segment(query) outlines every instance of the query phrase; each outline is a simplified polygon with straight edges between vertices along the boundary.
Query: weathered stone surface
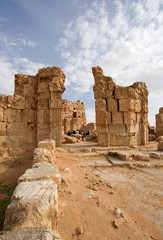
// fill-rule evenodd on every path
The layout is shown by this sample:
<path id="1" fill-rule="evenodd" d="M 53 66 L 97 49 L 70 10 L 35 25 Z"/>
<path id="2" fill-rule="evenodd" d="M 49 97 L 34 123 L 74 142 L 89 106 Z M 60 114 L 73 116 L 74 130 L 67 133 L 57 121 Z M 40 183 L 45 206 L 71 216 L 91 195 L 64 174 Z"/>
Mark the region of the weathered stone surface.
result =
<path id="1" fill-rule="evenodd" d="M 58 209 L 58 203 L 57 184 L 54 184 L 53 180 L 48 179 L 46 180 L 42 180 L 29 182 L 20 182 L 13 193 L 12 200 L 11 204 L 7 207 L 4 225 L 5 230 L 10 224 L 17 224 L 18 228 L 25 227 L 40 227 L 45 226 L 49 229 L 56 229 L 56 216 Z"/>
<path id="2" fill-rule="evenodd" d="M 158 144 L 158 149 L 159 151 L 163 151 L 163 141 L 159 141 Z"/>
<path id="3" fill-rule="evenodd" d="M 147 118 L 148 106 L 148 92 L 145 83 L 136 82 L 132 85 L 128 87 L 124 87 L 118 86 L 114 83 L 111 77 L 104 76 L 102 69 L 98 66 L 92 68 L 93 76 L 94 74 L 95 84 L 93 88 L 94 92 L 94 96 L 96 100 L 95 104 L 96 112 L 96 121 L 98 137 L 98 141 L 99 145 L 106 146 L 128 146 L 145 145 L 148 140 L 148 122 Z"/>
<path id="4" fill-rule="evenodd" d="M 76 138 L 71 136 L 66 136 L 68 135 L 63 134 L 63 138 L 64 138 L 63 142 L 68 143 L 76 143 L 80 141 Z"/>
<path id="5" fill-rule="evenodd" d="M 51 152 L 52 151 L 42 148 L 36 148 L 34 151 L 33 157 L 33 161 L 34 163 L 39 162 L 44 162 L 53 163 L 54 161 L 54 157 Z"/>
<path id="6" fill-rule="evenodd" d="M 86 127 L 86 122 L 85 107 L 84 102 L 80 102 L 79 100 L 76 102 L 74 102 L 66 100 L 62 100 L 62 128 L 64 133 L 67 134 L 69 130 L 71 132 L 74 130 L 79 130 L 84 129 L 85 125 Z"/>
<path id="7" fill-rule="evenodd" d="M 158 139 L 159 136 L 163 136 L 163 107 L 159 109 L 159 114 L 156 114 L 156 136 Z"/>
<path id="8" fill-rule="evenodd" d="M 10 233 L 0 236 L 0 240 L 57 240 L 61 239 L 61 238 L 58 232 L 54 231 L 51 230 L 51 231 L 47 229 L 48 228 L 44 226 L 42 227 L 29 227 L 20 229 L 15 231 L 11 233 Z"/>
<path id="9" fill-rule="evenodd" d="M 26 171 L 20 178 L 19 176 L 18 182 L 35 181 L 39 180 L 52 179 L 54 183 L 56 183 L 60 184 L 61 180 L 60 175 L 58 172 L 58 168 L 48 163 L 44 162 L 38 162 L 33 165 L 31 169 L 26 170 Z"/>
<path id="10" fill-rule="evenodd" d="M 13 96 L 9 96 L 3 95 L 0 96 L 0 147 L 10 148 L 9 154 L 14 153 L 14 157 L 20 157 L 25 158 L 32 154 L 33 150 L 37 145 L 37 141 L 38 142 L 42 140 L 49 139 L 55 140 L 57 146 L 61 146 L 62 126 L 62 119 L 61 115 L 62 109 L 62 102 L 61 98 L 63 93 L 65 89 L 64 84 L 65 80 L 65 76 L 63 72 L 60 68 L 56 67 L 39 69 L 37 76 L 32 76 L 21 74 L 15 74 L 15 92 Z M 5 136 L 7 137 L 5 142 L 5 146 L 3 146 L 3 141 Z M 9 137 L 14 137 L 13 145 Z M 17 147 L 21 150 L 19 152 L 17 148 L 15 151 L 15 147 Z M 23 153 L 21 156 L 21 152 Z"/>

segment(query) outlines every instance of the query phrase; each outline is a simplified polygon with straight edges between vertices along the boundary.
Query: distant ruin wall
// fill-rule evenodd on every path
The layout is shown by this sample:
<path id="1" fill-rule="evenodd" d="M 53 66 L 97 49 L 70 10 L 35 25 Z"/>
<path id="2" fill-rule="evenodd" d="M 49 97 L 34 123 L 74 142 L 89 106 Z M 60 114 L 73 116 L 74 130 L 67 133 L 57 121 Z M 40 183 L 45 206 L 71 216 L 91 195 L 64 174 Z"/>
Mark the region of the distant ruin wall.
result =
<path id="1" fill-rule="evenodd" d="M 66 100 L 62 100 L 62 128 L 64 133 L 67 134 L 69 130 L 71 132 L 74 130 L 79 130 L 84 128 L 85 125 L 86 127 L 86 122 L 85 107 L 84 103 L 79 101 L 79 100 L 76 102 L 74 102 Z"/>
<path id="2" fill-rule="evenodd" d="M 96 114 L 96 124 L 98 136 L 98 141 L 99 145 L 106 146 L 126 146 L 145 145 L 148 140 L 148 123 L 147 119 L 148 109 L 148 92 L 145 83 L 137 82 L 132 85 L 133 86 L 125 87 L 117 86 L 113 81 L 111 77 L 104 76 L 103 71 L 99 66 L 91 68 L 95 79 L 95 84 L 93 88 L 94 92 Z"/>
<path id="3" fill-rule="evenodd" d="M 11 157 L 30 157 L 38 142 L 47 138 L 55 140 L 57 146 L 61 146 L 61 135 L 62 127 L 61 122 L 62 102 L 61 98 L 65 88 L 64 86 L 65 76 L 61 69 L 57 67 L 39 69 L 37 76 L 32 76 L 21 74 L 15 74 L 15 92 L 13 96 L 9 96 L 3 95 L 0 96 L 0 148 L 3 147 L 7 149 Z"/>
<path id="4" fill-rule="evenodd" d="M 163 136 L 163 108 L 162 106 L 159 110 L 159 114 L 156 114 L 156 137 Z"/>

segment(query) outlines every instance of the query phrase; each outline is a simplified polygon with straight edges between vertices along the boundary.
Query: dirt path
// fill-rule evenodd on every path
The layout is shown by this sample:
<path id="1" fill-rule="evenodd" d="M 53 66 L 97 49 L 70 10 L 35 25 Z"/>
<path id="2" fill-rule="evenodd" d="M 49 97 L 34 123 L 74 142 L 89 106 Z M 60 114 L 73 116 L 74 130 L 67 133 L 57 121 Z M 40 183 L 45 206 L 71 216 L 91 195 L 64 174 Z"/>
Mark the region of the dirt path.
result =
<path id="1" fill-rule="evenodd" d="M 60 234 L 64 240 L 141 240 L 163 240 L 163 211 L 162 185 L 163 179 L 163 170 L 154 168 L 146 169 L 131 169 L 119 167 L 113 167 L 109 166 L 106 157 L 101 155 L 80 153 L 81 154 L 69 153 L 66 149 L 61 149 L 56 154 L 55 164 L 59 169 L 60 174 L 64 180 L 59 190 L 59 203 L 58 226 Z M 33 161 L 30 160 L 26 161 L 17 161 L 0 164 L 0 181 L 4 184 L 9 184 L 15 182 L 19 176 L 23 174 L 26 169 L 31 167 Z M 102 166 L 91 164 L 94 161 L 103 163 Z"/>
<path id="2" fill-rule="evenodd" d="M 128 239 L 133 240 L 141 239 L 145 240 L 154 239 L 160 240 L 163 239 L 163 232 L 161 232 L 163 226 L 162 193 L 162 186 L 163 178 L 161 169 L 156 169 L 130 170 L 126 168 L 101 167 L 87 166 L 88 163 L 96 158 L 95 160 L 106 161 L 106 157 L 102 156 L 95 156 L 85 157 L 84 154 L 80 157 L 64 152 L 58 154 L 56 165 L 60 168 L 60 172 L 67 184 L 62 186 L 59 191 L 59 212 L 58 225 L 59 231 L 64 240 L 74 239 L 87 240 L 109 240 L 116 239 L 124 240 Z M 123 217 L 118 217 L 114 214 L 117 208 L 120 210 Z M 79 232 L 82 231 L 82 235 L 75 230 L 79 227 L 81 227 Z M 83 167 L 78 165 L 86 165 Z"/>

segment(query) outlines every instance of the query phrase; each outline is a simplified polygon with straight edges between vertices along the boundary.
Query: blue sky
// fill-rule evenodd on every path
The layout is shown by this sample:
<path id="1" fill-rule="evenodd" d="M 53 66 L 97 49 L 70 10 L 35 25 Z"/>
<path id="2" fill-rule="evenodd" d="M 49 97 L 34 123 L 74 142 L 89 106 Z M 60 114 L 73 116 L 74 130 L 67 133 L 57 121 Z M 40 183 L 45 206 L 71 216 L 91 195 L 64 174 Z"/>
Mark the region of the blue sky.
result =
<path id="1" fill-rule="evenodd" d="M 0 94 L 12 95 L 14 91 L 14 73 L 21 73 L 35 75 L 39 68 L 50 66 L 58 66 L 63 70 L 66 76 L 66 90 L 63 97 L 71 101 L 81 100 L 85 103 L 87 118 L 87 122 L 94 122 L 95 117 L 93 87 L 94 81 L 92 73 L 92 66 L 99 65 L 103 70 L 105 75 L 111 76 L 117 85 L 126 86 L 130 85 L 137 81 L 146 82 L 149 92 L 149 121 L 151 125 L 155 125 L 155 116 L 158 112 L 159 108 L 163 106 L 163 0 L 0 0 Z"/>

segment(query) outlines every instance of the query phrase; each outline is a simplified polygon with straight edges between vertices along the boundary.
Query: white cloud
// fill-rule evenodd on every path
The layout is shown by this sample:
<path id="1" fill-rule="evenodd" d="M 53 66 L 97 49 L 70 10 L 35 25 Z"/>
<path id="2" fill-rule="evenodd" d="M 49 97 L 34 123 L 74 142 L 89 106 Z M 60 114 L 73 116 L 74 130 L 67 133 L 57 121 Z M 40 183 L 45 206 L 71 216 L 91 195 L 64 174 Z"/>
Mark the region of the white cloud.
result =
<path id="1" fill-rule="evenodd" d="M 145 81 L 150 92 L 150 96 L 163 96 L 163 83 L 162 79 L 163 73 L 163 12 L 161 9 L 161 0 L 155 0 L 123 1 L 117 0 L 115 3 L 115 13 L 108 10 L 105 0 L 100 3 L 96 0 L 91 9 L 86 9 L 85 13 L 80 15 L 70 22 L 63 33 L 64 35 L 61 40 L 59 45 L 63 59 L 65 59 L 65 64 L 64 71 L 69 81 L 69 85 L 79 92 L 83 92 L 92 91 L 93 82 L 93 77 L 91 73 L 92 66 L 97 65 L 102 67 L 105 75 L 109 75 L 113 77 L 117 84 L 122 85 L 129 85 L 136 81 Z"/>
<path id="2" fill-rule="evenodd" d="M 21 73 L 31 75 L 36 75 L 39 69 L 43 67 L 44 67 L 44 65 L 40 63 L 33 62 L 26 58 L 18 58 L 10 59 L 6 57 L 0 57 L 0 74 L 1 72 L 0 81 L 0 94 L 12 95 L 14 92 L 14 74 L 19 73 Z"/>

